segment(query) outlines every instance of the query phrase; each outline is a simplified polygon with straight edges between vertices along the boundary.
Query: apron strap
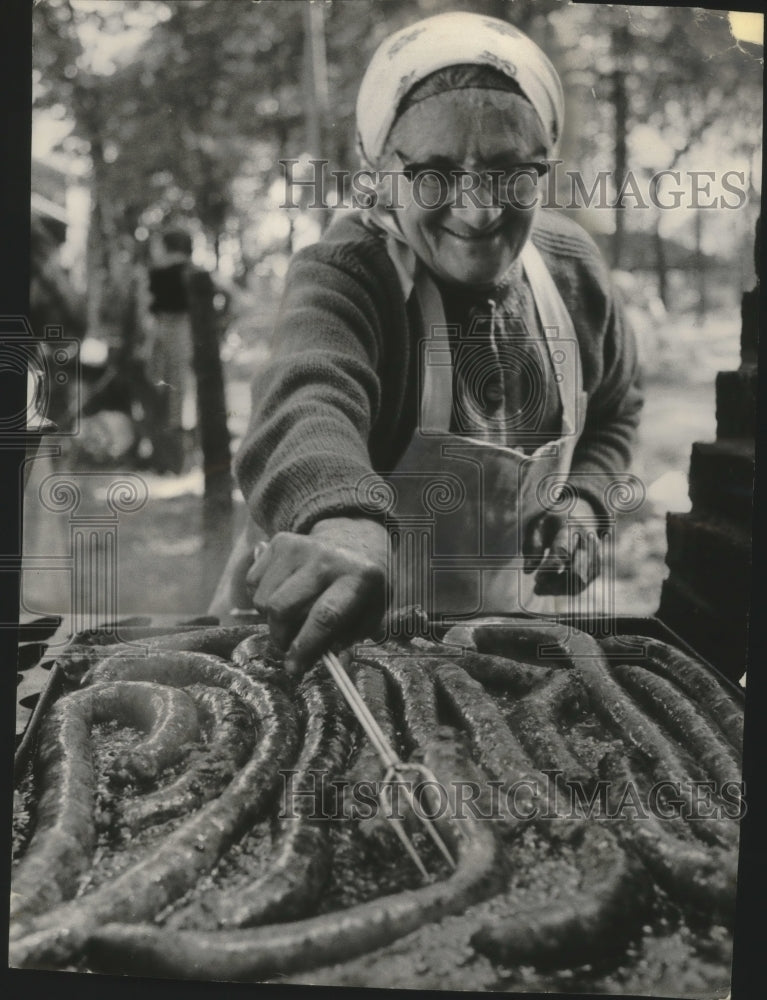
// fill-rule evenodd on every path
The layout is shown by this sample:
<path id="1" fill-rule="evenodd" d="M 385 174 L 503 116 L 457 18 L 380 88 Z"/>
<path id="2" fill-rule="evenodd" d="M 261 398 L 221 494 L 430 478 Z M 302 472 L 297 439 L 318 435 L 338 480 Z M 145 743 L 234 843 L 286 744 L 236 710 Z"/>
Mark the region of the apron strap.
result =
<path id="1" fill-rule="evenodd" d="M 568 338 L 575 338 L 575 330 L 568 310 L 542 256 L 532 240 L 528 239 L 520 254 L 520 259 L 524 268 L 547 341 Z"/>
<path id="2" fill-rule="evenodd" d="M 442 299 L 437 286 L 423 266 L 419 264 L 416 271 L 414 287 L 423 322 L 423 341 L 419 344 L 420 358 L 419 378 L 422 384 L 420 431 L 433 434 L 448 434 L 452 416 L 453 394 L 453 366 Z"/>
<path id="3" fill-rule="evenodd" d="M 563 410 L 563 433 L 570 435 L 576 432 L 583 419 L 579 402 L 582 386 L 582 375 L 580 350 L 574 325 L 570 314 L 542 256 L 529 238 L 521 252 L 520 257 L 533 297 L 558 383 Z"/>

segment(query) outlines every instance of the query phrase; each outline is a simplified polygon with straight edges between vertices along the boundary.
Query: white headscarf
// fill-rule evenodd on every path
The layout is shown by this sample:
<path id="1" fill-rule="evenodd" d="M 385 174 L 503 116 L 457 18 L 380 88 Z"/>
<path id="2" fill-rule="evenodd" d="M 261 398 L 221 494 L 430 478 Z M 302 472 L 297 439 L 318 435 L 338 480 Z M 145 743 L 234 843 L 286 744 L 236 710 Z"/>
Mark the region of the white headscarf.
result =
<path id="1" fill-rule="evenodd" d="M 362 80 L 356 106 L 358 148 L 363 161 L 372 167 L 377 164 L 402 99 L 415 84 L 439 69 L 458 64 L 489 65 L 513 79 L 538 113 L 549 139 L 549 153 L 554 152 L 561 133 L 564 115 L 564 98 L 560 79 L 549 59 L 535 43 L 516 27 L 502 20 L 469 12 L 449 12 L 422 20 L 391 35 L 377 49 Z"/>

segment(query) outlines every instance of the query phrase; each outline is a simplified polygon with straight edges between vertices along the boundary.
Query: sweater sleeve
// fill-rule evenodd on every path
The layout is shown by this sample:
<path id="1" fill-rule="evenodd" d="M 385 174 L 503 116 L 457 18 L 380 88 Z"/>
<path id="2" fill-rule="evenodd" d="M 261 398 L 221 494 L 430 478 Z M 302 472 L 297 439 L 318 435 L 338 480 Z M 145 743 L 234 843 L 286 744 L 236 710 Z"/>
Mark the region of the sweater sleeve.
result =
<path id="1" fill-rule="evenodd" d="M 295 255 L 286 277 L 286 290 L 275 326 L 272 361 L 253 380 L 250 424 L 235 460 L 235 471 L 253 519 L 271 534 L 280 531 L 304 532 L 325 517 L 365 513 L 358 498 L 358 483 L 373 473 L 367 440 L 379 410 L 381 388 L 378 372 L 382 349 L 380 293 L 366 268 L 358 263 L 364 248 L 316 244 Z"/>
<path id="2" fill-rule="evenodd" d="M 609 514 L 607 496 L 616 475 L 627 470 L 631 461 L 643 398 L 635 338 L 620 303 L 616 298 L 607 269 L 600 258 L 595 269 L 598 280 L 600 307 L 604 320 L 594 346 L 598 356 L 593 358 L 594 366 L 602 374 L 589 394 L 583 431 L 574 451 L 571 473 L 573 483 L 581 496 L 588 500 L 599 514 Z"/>

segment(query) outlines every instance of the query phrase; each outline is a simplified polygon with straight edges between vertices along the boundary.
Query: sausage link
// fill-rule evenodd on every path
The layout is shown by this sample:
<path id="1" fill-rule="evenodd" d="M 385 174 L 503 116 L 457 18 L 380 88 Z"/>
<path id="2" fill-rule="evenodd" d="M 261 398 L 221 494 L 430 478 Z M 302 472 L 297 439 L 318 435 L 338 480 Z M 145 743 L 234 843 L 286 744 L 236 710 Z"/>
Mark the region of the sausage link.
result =
<path id="1" fill-rule="evenodd" d="M 502 815 L 511 825 L 517 831 L 523 818 L 552 814 L 549 805 L 549 782 L 544 774 L 535 767 L 517 737 L 510 729 L 501 711 L 479 683 L 456 664 L 445 662 L 435 669 L 435 677 L 439 692 L 448 702 L 468 735 L 476 758 L 481 766 L 495 781 L 502 782 Z M 508 794 L 513 795 L 513 807 L 509 808 Z"/>
<path id="2" fill-rule="evenodd" d="M 386 769 L 378 753 L 360 729 L 358 738 L 361 744 L 353 763 L 344 778 L 343 797 L 343 816 L 357 821 L 356 830 L 366 841 L 369 849 L 374 852 L 387 851 L 395 847 L 392 827 L 377 807 Z M 354 683 L 384 733 L 385 737 L 398 754 L 402 751 L 393 716 L 386 672 L 367 663 L 355 663 Z"/>
<path id="3" fill-rule="evenodd" d="M 290 699 L 280 689 L 248 678 L 244 673 L 207 654 L 188 652 L 161 652 L 128 662 L 124 657 L 113 658 L 91 669 L 91 680 L 103 681 L 115 674 L 133 679 L 148 677 L 175 687 L 201 683 L 224 687 L 244 700 L 254 712 L 258 737 L 253 755 L 217 799 L 207 804 L 176 829 L 151 854 L 136 863 L 111 882 L 103 884 L 82 899 L 60 905 L 33 921 L 24 937 L 13 942 L 10 961 L 17 967 L 59 968 L 79 953 L 92 930 L 110 920 L 139 921 L 153 915 L 189 890 L 270 805 L 277 789 L 280 769 L 291 766 L 298 743 L 296 715 Z"/>
<path id="4" fill-rule="evenodd" d="M 571 742 L 560 730 L 558 723 L 564 708 L 577 694 L 574 675 L 568 670 L 556 670 L 547 683 L 526 696 L 513 703 L 510 709 L 512 723 L 524 746 L 539 770 L 561 772 L 561 781 L 578 781 L 585 787 L 593 783 L 593 774 L 577 757 L 571 749 Z"/>
<path id="5" fill-rule="evenodd" d="M 444 640 L 483 653 L 496 655 L 541 666 L 557 665 L 570 667 L 585 660 L 602 657 L 602 651 L 595 639 L 584 632 L 567 625 L 545 620 L 528 623 L 521 620 L 512 623 L 508 621 L 454 627 L 447 632 Z"/>
<path id="6" fill-rule="evenodd" d="M 201 626 L 192 624 L 180 625 L 176 624 L 158 625 L 132 625 L 128 622 L 121 625 L 116 626 L 116 631 L 119 635 L 120 630 L 129 631 L 131 641 L 138 641 L 173 634 L 192 633 L 200 630 Z M 103 631 L 83 630 L 72 635 L 70 644 L 115 649 L 120 643 L 113 641 L 113 634 Z"/>
<path id="7" fill-rule="evenodd" d="M 80 877 L 89 865 L 95 845 L 94 814 L 94 780 L 90 733 L 93 724 L 114 719 L 124 725 L 132 725 L 148 732 L 148 736 L 123 762 L 125 767 L 137 770 L 143 776 L 176 761 L 182 753 L 186 742 L 198 738 L 196 707 L 190 698 L 181 692 L 146 683 L 118 683 L 109 686 L 71 693 L 58 701 L 44 719 L 36 764 L 36 780 L 40 790 L 36 829 L 27 851 L 14 872 L 11 917 L 21 923 L 75 893 Z"/>
<path id="8" fill-rule="evenodd" d="M 441 662 L 447 660 L 458 663 L 467 672 L 485 685 L 502 689 L 513 695 L 525 694 L 545 681 L 550 673 L 549 667 L 519 661 L 508 656 L 477 651 L 471 638 L 465 647 L 462 642 L 462 626 L 454 626 L 446 632 L 443 640 L 438 642 L 416 637 L 407 645 L 396 642 L 380 642 L 373 648 L 386 651 L 394 655 L 413 655 L 414 651 L 421 656 Z"/>
<path id="9" fill-rule="evenodd" d="M 72 698 L 87 695 L 92 698 L 95 721 L 111 717 L 120 719 L 119 709 L 125 704 L 126 696 L 131 703 L 137 697 L 139 710 L 144 708 L 143 696 L 136 688 L 148 689 L 146 696 L 151 714 L 149 722 L 151 727 L 148 737 L 134 748 L 118 756 L 110 768 L 110 777 L 123 784 L 132 779 L 142 784 L 153 783 L 164 769 L 176 763 L 184 757 L 199 738 L 199 725 L 197 709 L 192 699 L 182 691 L 140 682 L 125 682 L 110 685 L 103 690 L 88 692 L 74 692 Z"/>
<path id="10" fill-rule="evenodd" d="M 627 691 L 657 719 L 661 722 L 672 736 L 680 740 L 700 764 L 707 775 L 721 784 L 738 782 L 740 778 L 740 768 L 731 747 L 717 733 L 702 714 L 668 681 L 636 665 L 616 664 L 612 669 L 613 674 Z"/>
<path id="11" fill-rule="evenodd" d="M 656 781 L 669 781 L 681 788 L 690 787 L 699 771 L 695 763 L 686 764 L 676 748 L 653 721 L 646 716 L 612 676 L 603 656 L 581 659 L 573 670 L 583 688 L 596 715 L 647 762 Z M 717 823 L 707 818 L 698 818 L 691 826 L 695 833 L 706 842 L 728 847 L 737 839 L 737 829 Z"/>
<path id="12" fill-rule="evenodd" d="M 288 689 L 292 682 L 284 667 L 284 656 L 271 640 L 268 630 L 253 634 L 245 639 L 234 648 L 231 655 L 232 663 L 244 670 L 247 674 L 255 679 L 262 680 L 268 683 L 275 683 L 284 688 Z"/>
<path id="13" fill-rule="evenodd" d="M 601 645 L 610 658 L 624 657 L 620 662 L 625 662 L 626 645 L 643 647 L 644 653 L 641 663 L 644 667 L 678 687 L 719 727 L 737 753 L 742 755 L 743 737 L 743 708 L 736 700 L 703 665 L 681 651 L 662 641 L 634 635 L 603 638 Z"/>
<path id="14" fill-rule="evenodd" d="M 297 691 L 304 721 L 304 742 L 289 789 L 285 789 L 275 851 L 266 874 L 243 889 L 217 894 L 209 903 L 220 927 L 242 927 L 295 917 L 312 910 L 319 899 L 330 871 L 329 825 L 324 816 L 325 792 L 330 781 L 340 778 L 349 756 L 353 733 L 353 721 L 342 695 L 324 671 L 314 668 L 305 677 Z"/>
<path id="15" fill-rule="evenodd" d="M 360 807 L 365 805 L 356 794 L 361 785 L 370 786 L 373 792 L 384 778 L 385 768 L 378 753 L 365 735 L 360 733 L 361 745 L 352 765 L 345 776 L 344 785 L 343 810 L 345 816 L 349 818 L 358 818 Z M 354 678 L 354 682 L 363 699 L 381 728 L 386 738 L 393 747 L 398 748 L 398 743 L 387 688 L 386 676 L 382 670 L 368 664 L 357 663 Z M 361 829 L 365 829 L 368 821 L 367 816 L 362 823 Z"/>
<path id="16" fill-rule="evenodd" d="M 207 653 L 228 659 L 235 648 L 248 638 L 257 639 L 267 633 L 267 625 L 250 625 L 246 626 L 205 627 L 187 627 L 170 631 L 161 627 L 155 629 L 148 627 L 138 630 L 138 635 L 132 635 L 132 642 L 103 644 L 71 643 L 62 651 L 49 658 L 54 662 L 60 663 L 68 680 L 79 682 L 91 666 L 109 657 L 116 656 L 141 656 L 153 652 L 174 650 Z"/>
<path id="17" fill-rule="evenodd" d="M 551 669 L 541 666 L 519 662 L 506 657 L 467 650 L 457 661 L 466 672 L 484 685 L 499 688 L 512 695 L 523 696 L 544 683 L 551 675 Z"/>
<path id="18" fill-rule="evenodd" d="M 431 671 L 433 659 L 419 655 L 415 656 L 390 655 L 387 651 L 371 645 L 369 649 L 362 645 L 355 647 L 356 662 L 372 665 L 384 670 L 392 682 L 401 702 L 401 719 L 405 734 L 411 748 L 425 745 L 432 740 L 439 726 L 435 691 Z"/>
<path id="19" fill-rule="evenodd" d="M 129 655 L 122 653 L 112 655 L 92 666 L 81 682 L 83 687 L 111 681 L 124 680 L 142 680 L 153 681 L 175 687 L 183 687 L 200 683 L 220 687 L 229 688 L 244 675 L 237 671 L 222 658 L 211 654 L 183 651 L 167 651 L 145 651 L 139 654 Z"/>
<path id="20" fill-rule="evenodd" d="M 238 698 L 220 689 L 194 685 L 189 689 L 202 715 L 209 738 L 208 744 L 203 748 L 192 751 L 185 770 L 174 782 L 150 794 L 128 801 L 119 809 L 116 821 L 118 827 L 132 835 L 147 827 L 193 812 L 204 803 L 217 796 L 252 752 L 255 734 L 253 711 Z"/>
<path id="21" fill-rule="evenodd" d="M 25 854 L 12 874 L 11 893 L 11 934 L 16 933 L 16 924 L 74 894 L 79 879 L 90 863 L 96 840 L 93 820 L 95 783 L 90 743 L 90 719 L 81 702 L 76 710 L 62 699 L 49 712 L 42 725 L 36 767 L 39 792 L 36 829 Z"/>
<path id="22" fill-rule="evenodd" d="M 438 730 L 433 740 L 423 748 L 416 748 L 409 760 L 423 763 L 438 779 L 439 774 L 459 775 L 463 784 L 444 789 L 444 794 L 431 792 L 432 803 L 424 790 L 425 805 L 430 806 L 437 818 L 433 820 L 446 838 L 450 835 L 450 829 L 438 815 L 448 804 L 461 816 L 468 814 L 488 824 L 496 835 L 506 834 L 510 829 L 515 833 L 517 828 L 516 817 L 509 812 L 505 798 L 497 788 L 494 792 L 488 782 L 488 773 L 472 758 L 466 734 L 448 725 L 442 725 Z M 418 829 L 417 822 L 411 822 L 412 829 Z"/>
<path id="23" fill-rule="evenodd" d="M 171 650 L 197 652 L 216 655 L 226 659 L 230 658 L 235 648 L 248 638 L 261 636 L 268 633 L 268 626 L 263 624 L 247 625 L 204 627 L 190 631 L 176 632 L 152 638 L 147 645 L 151 651 Z"/>
<path id="24" fill-rule="evenodd" d="M 738 857 L 736 849 L 725 850 L 709 846 L 704 847 L 685 838 L 685 825 L 678 819 L 661 819 L 648 809 L 641 818 L 629 812 L 614 826 L 625 848 L 638 857 L 657 882 L 683 911 L 689 911 L 731 926 L 734 912 Z M 629 783 L 636 786 L 637 778 L 624 756 L 612 752 L 605 755 L 599 769 L 609 780 L 611 809 Z M 679 830 L 680 836 L 674 836 L 674 829 Z"/>
<path id="25" fill-rule="evenodd" d="M 487 694 L 481 684 L 468 675 L 461 667 L 454 663 L 444 662 L 435 669 L 435 678 L 438 692 L 446 699 L 470 738 L 473 749 L 481 765 L 496 779 L 511 782 L 531 771 L 530 761 L 518 740 L 511 732 L 501 711 L 496 704 Z"/>
<path id="26" fill-rule="evenodd" d="M 663 823 L 652 817 L 643 825 L 637 824 L 626 839 L 626 847 L 639 857 L 649 872 L 683 910 L 690 911 L 711 921 L 731 927 L 734 919 L 737 877 L 737 856 L 735 852 L 714 848 L 703 849 L 671 834 Z"/>

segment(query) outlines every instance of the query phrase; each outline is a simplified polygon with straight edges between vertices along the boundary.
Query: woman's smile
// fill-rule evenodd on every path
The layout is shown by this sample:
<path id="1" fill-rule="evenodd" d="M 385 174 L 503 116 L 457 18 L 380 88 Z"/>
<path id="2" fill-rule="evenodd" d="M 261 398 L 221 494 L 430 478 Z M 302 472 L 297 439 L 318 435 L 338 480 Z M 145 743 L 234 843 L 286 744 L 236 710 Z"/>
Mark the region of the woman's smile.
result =
<path id="1" fill-rule="evenodd" d="M 499 219 L 497 222 L 481 230 L 467 229 L 462 229 L 457 226 L 446 225 L 442 227 L 443 231 L 447 233 L 451 236 L 461 241 L 471 243 L 487 243 L 494 240 L 502 235 L 502 219 Z"/>

